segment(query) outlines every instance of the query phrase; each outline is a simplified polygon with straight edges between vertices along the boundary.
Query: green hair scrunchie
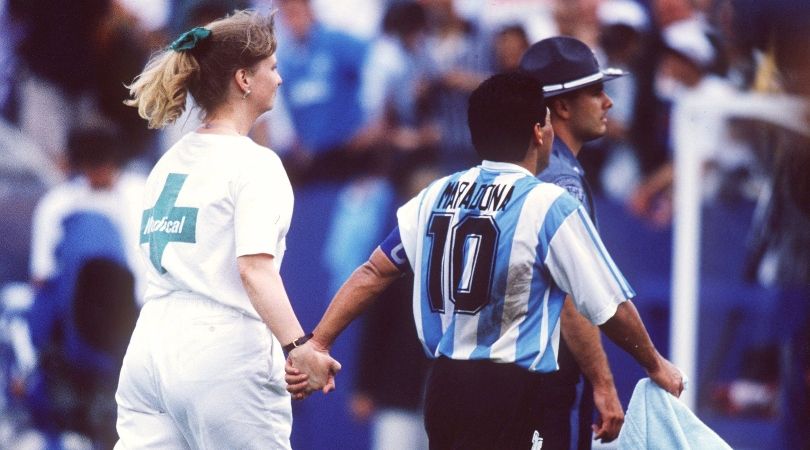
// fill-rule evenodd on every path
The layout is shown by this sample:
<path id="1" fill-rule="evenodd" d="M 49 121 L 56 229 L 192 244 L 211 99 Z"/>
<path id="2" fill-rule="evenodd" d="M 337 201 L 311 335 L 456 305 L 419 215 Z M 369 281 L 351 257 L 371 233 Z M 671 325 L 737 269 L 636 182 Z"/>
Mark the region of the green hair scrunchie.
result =
<path id="1" fill-rule="evenodd" d="M 192 50 L 196 45 L 210 36 L 212 31 L 203 27 L 197 27 L 185 32 L 178 38 L 170 44 L 169 49 L 179 52 Z"/>

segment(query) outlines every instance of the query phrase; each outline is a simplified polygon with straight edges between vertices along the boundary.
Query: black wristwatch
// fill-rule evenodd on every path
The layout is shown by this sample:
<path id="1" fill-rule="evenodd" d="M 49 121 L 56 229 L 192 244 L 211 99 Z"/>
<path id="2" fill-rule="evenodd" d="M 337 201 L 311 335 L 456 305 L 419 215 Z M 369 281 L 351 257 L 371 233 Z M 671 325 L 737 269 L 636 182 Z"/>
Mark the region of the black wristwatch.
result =
<path id="1" fill-rule="evenodd" d="M 309 333 L 296 339 L 290 343 L 281 347 L 285 354 L 289 354 L 289 352 L 305 343 L 313 337 L 313 333 Z"/>

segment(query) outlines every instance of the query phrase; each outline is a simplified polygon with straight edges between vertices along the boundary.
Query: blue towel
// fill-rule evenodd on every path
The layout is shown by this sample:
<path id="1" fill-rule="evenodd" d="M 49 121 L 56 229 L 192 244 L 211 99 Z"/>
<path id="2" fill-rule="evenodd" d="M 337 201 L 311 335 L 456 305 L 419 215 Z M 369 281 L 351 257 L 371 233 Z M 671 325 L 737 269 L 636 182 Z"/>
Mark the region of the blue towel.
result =
<path id="1" fill-rule="evenodd" d="M 694 414 L 684 403 L 661 388 L 648 378 L 644 378 L 637 383 L 629 404 L 622 429 L 617 442 L 620 450 L 731 450 L 730 446 Z"/>

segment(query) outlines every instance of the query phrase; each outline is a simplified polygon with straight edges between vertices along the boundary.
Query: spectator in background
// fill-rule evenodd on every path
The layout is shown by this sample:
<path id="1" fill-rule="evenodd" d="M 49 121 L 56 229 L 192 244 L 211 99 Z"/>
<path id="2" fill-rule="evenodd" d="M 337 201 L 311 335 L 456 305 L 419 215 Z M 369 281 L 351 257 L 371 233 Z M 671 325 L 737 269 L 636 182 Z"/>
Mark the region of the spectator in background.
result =
<path id="1" fill-rule="evenodd" d="M 203 25 L 231 13 L 236 10 L 246 9 L 251 6 L 251 0 L 187 0 L 180 3 L 178 7 L 177 18 L 175 19 L 178 24 L 178 32 L 197 26 Z"/>
<path id="2" fill-rule="evenodd" d="M 278 4 L 282 27 L 279 39 L 280 45 L 278 55 L 279 70 L 285 76 L 285 86 L 280 91 L 294 127 L 296 141 L 291 151 L 285 155 L 285 163 L 293 183 L 321 180 L 345 180 L 367 169 L 372 162 L 356 141 L 366 122 L 360 100 L 363 67 L 368 49 L 367 43 L 340 31 L 327 28 L 319 22 L 313 10 L 310 0 L 280 0 Z"/>
<path id="3" fill-rule="evenodd" d="M 315 14 L 325 26 L 342 31 L 363 40 L 373 39 L 379 32 L 378 26 L 387 5 L 401 0 L 344 0 L 340 1 L 328 0 L 311 0 Z"/>
<path id="4" fill-rule="evenodd" d="M 530 43 L 524 27 L 518 24 L 504 26 L 495 33 L 494 40 L 495 63 L 497 72 L 505 72 L 517 70 L 522 56 L 529 47 Z"/>
<path id="5" fill-rule="evenodd" d="M 18 50 L 23 76 L 19 86 L 19 123 L 22 131 L 32 137 L 55 164 L 63 162 L 63 152 L 69 131 L 77 121 L 87 121 L 89 115 L 91 99 L 88 93 L 98 83 L 95 77 L 99 62 L 94 48 L 95 36 L 111 6 L 111 0 L 93 0 L 74 5 L 54 0 L 8 0 L 9 11 L 23 23 L 24 34 Z"/>
<path id="6" fill-rule="evenodd" d="M 148 14 L 159 16 L 151 19 L 137 14 L 127 8 L 133 8 L 135 3 L 130 1 L 125 5 L 115 1 L 111 10 L 107 15 L 98 31 L 94 49 L 98 56 L 97 84 L 94 88 L 95 103 L 104 124 L 110 128 L 122 142 L 126 142 L 125 151 L 128 159 L 135 159 L 146 156 L 148 165 L 154 162 L 147 157 L 153 155 L 157 150 L 157 132 L 144 127 L 135 109 L 125 106 L 126 92 L 125 86 L 141 69 L 147 60 L 151 51 L 161 45 L 166 40 L 161 28 L 153 29 L 158 23 L 144 22 L 159 20 L 160 7 L 155 7 L 155 11 Z"/>
<path id="7" fill-rule="evenodd" d="M 163 36 L 163 31 L 167 28 L 171 12 L 171 3 L 177 0 L 114 0 L 115 7 L 123 9 L 127 11 L 127 15 L 131 16 L 139 25 L 141 29 L 148 33 L 158 32 Z"/>
<path id="8" fill-rule="evenodd" d="M 435 161 L 439 134 L 433 113 L 430 109 L 428 74 L 430 70 L 430 62 L 425 45 L 425 35 L 427 28 L 426 10 L 418 2 L 407 0 L 393 3 L 386 11 L 382 23 L 382 35 L 373 41 L 364 68 L 361 100 L 368 122 L 365 146 L 373 147 L 372 151 L 385 153 L 381 156 L 388 160 L 385 172 L 394 178 L 395 184 L 404 175 L 400 169 L 392 170 L 391 163 L 396 167 L 401 161 Z"/>
<path id="9" fill-rule="evenodd" d="M 17 91 L 19 103 L 19 125 L 23 132 L 31 136 L 56 165 L 63 162 L 65 143 L 73 128 L 106 127 L 130 144 L 126 148 L 133 156 L 148 151 L 154 134 L 137 125 L 137 116 L 121 105 L 127 94 L 122 85 L 136 74 L 147 58 L 149 38 L 135 18 L 112 0 L 94 0 L 72 4 L 51 0 L 35 0 L 31 1 L 9 0 L 10 12 L 21 21 L 24 33 L 18 49 L 22 69 L 22 76 Z"/>
<path id="10" fill-rule="evenodd" d="M 664 47 L 660 31 L 671 23 L 682 20 L 695 19 L 698 14 L 690 0 L 652 0 L 647 3 L 651 19 L 651 34 L 643 43 L 638 65 L 633 75 L 637 82 L 638 89 L 634 107 L 634 115 L 629 136 L 636 154 L 642 178 L 647 176 L 667 162 L 669 155 L 667 148 L 667 136 L 669 124 L 669 106 L 667 102 L 658 98 L 655 91 L 657 67 Z"/>
<path id="11" fill-rule="evenodd" d="M 585 43 L 591 48 L 597 48 L 598 44 L 598 34 L 599 30 L 597 14 L 597 7 L 601 0 L 553 0 L 553 13 L 558 29 L 556 34 L 560 35 L 573 37 Z"/>
<path id="12" fill-rule="evenodd" d="M 638 81 L 638 91 L 630 137 L 636 151 L 642 178 L 652 177 L 655 171 L 661 169 L 664 173 L 670 158 L 670 132 L 672 101 L 669 95 L 661 95 L 661 86 L 659 78 L 663 56 L 668 53 L 668 45 L 665 41 L 664 30 L 676 25 L 687 34 L 694 34 L 709 42 L 714 56 L 709 66 L 701 69 L 708 73 L 723 74 L 720 38 L 709 19 L 709 2 L 686 0 L 653 0 L 648 3 L 652 21 L 652 29 L 649 38 L 645 40 L 641 53 L 640 62 L 636 67 L 634 73 Z"/>
<path id="13" fill-rule="evenodd" d="M 479 0 L 455 0 L 455 5 L 460 15 L 475 23 L 487 34 L 492 34 L 505 27 L 517 25 L 524 29 L 528 37 L 529 42 L 535 42 L 550 36 L 558 34 L 558 29 L 553 12 L 555 0 L 519 0 L 501 1 Z"/>
<path id="14" fill-rule="evenodd" d="M 672 116 L 669 129 L 670 138 L 674 139 L 672 134 L 678 132 L 678 122 L 685 120 L 683 106 L 689 102 L 713 99 L 719 102 L 730 99 L 735 90 L 727 80 L 711 73 L 716 57 L 716 50 L 701 26 L 696 21 L 681 21 L 669 25 L 663 32 L 663 39 L 665 47 L 656 78 L 656 88 L 658 95 L 672 103 Z M 668 225 L 672 217 L 672 188 L 674 173 L 673 161 L 668 161 L 648 177 L 636 188 L 629 201 L 631 212 L 655 224 L 662 226 Z M 732 159 L 735 153 L 739 154 L 738 159 L 742 158 L 742 162 L 732 162 L 728 164 L 741 164 L 745 162 L 745 152 L 736 152 L 729 144 L 733 139 L 717 124 L 712 125 L 707 119 L 701 123 L 688 125 L 706 127 L 716 126 L 718 130 L 714 142 L 706 143 L 705 148 L 711 149 L 711 154 L 701 155 L 706 160 Z"/>
<path id="15" fill-rule="evenodd" d="M 106 217 L 115 225 L 123 243 L 128 267 L 134 274 L 141 274 L 143 267 L 137 248 L 139 236 L 137 232 L 141 219 L 141 213 L 132 206 L 140 203 L 146 179 L 138 174 L 123 170 L 126 160 L 126 153 L 119 138 L 106 130 L 73 130 L 68 141 L 67 153 L 71 178 L 51 188 L 39 201 L 33 215 L 30 266 L 30 277 L 35 286 L 58 274 L 60 269 L 56 260 L 57 247 L 64 238 L 62 224 L 64 219 L 74 213 L 82 211 L 98 212 Z M 142 286 L 138 283 L 138 298 L 142 299 Z"/>
<path id="16" fill-rule="evenodd" d="M 635 105 L 639 88 L 639 79 L 634 74 L 640 71 L 641 55 L 644 42 L 650 38 L 650 21 L 646 10 L 634 0 L 607 0 L 600 3 L 597 12 L 599 23 L 599 45 L 597 56 L 602 56 L 605 66 L 617 68 L 629 73 L 629 76 L 619 78 L 605 85 L 605 90 L 614 102 L 608 118 L 607 132 L 604 138 L 585 144 L 589 149 L 581 153 L 579 160 L 585 170 L 588 182 L 597 193 L 602 192 L 623 202 L 629 195 L 633 185 L 637 183 L 640 177 L 636 151 L 631 140 L 631 130 L 635 114 Z"/>
<path id="17" fill-rule="evenodd" d="M 34 426 L 44 434 L 49 450 L 61 449 L 61 434 L 70 430 L 91 438 L 96 448 L 112 448 L 116 441 L 114 392 L 123 356 L 137 317 L 137 307 L 134 294 L 134 279 L 126 264 L 123 240 L 118 228 L 108 217 L 93 211 L 78 211 L 66 216 L 57 227 L 64 231 L 56 251 L 57 270 L 40 285 L 28 314 L 31 340 L 37 352 L 37 368 L 24 382 L 26 398 Z"/>
<path id="18" fill-rule="evenodd" d="M 58 227 L 64 231 L 56 252 L 58 270 L 40 285 L 28 315 L 31 338 L 38 355 L 36 369 L 25 382 L 26 397 L 35 427 L 44 433 L 49 449 L 61 449 L 61 434 L 68 431 L 78 432 L 92 439 L 96 448 L 111 448 L 116 442 L 114 393 L 122 358 L 137 317 L 137 306 L 134 294 L 134 279 L 126 264 L 122 237 L 118 229 L 108 217 L 93 211 L 77 211 L 65 217 Z"/>
<path id="19" fill-rule="evenodd" d="M 686 20 L 700 20 L 700 12 L 693 1 L 689 0 L 652 0 L 650 3 L 654 18 L 658 26 L 662 29 L 674 23 Z"/>
<path id="20" fill-rule="evenodd" d="M 650 39 L 651 25 L 648 13 L 640 4 L 633 0 L 606 0 L 598 5 L 597 14 L 599 23 L 598 46 L 598 57 L 603 57 L 606 65 L 630 72 L 639 69 L 641 53 L 645 39 Z M 611 112 L 609 134 L 620 132 L 624 135 L 632 120 L 634 103 L 636 98 L 635 78 L 631 76 L 621 78 L 606 86 L 606 90 L 613 93 L 614 105 Z"/>
<path id="21" fill-rule="evenodd" d="M 477 163 L 476 155 L 469 151 L 472 144 L 466 126 L 466 106 L 469 95 L 494 69 L 492 45 L 492 37 L 474 23 L 466 20 L 458 13 L 453 0 L 423 0 L 428 14 L 428 37 L 425 44 L 430 54 L 432 65 L 430 94 L 441 134 L 440 146 L 439 165 L 444 172 L 451 172 Z"/>
<path id="22" fill-rule="evenodd" d="M 750 8 L 745 2 L 734 0 L 718 0 L 711 20 L 715 25 L 718 38 L 717 46 L 724 57 L 723 65 L 726 77 L 732 85 L 741 90 L 748 90 L 752 89 L 758 67 L 757 54 L 761 52 L 756 48 L 754 33 L 747 29 L 747 25 L 742 18 L 747 15 Z"/>

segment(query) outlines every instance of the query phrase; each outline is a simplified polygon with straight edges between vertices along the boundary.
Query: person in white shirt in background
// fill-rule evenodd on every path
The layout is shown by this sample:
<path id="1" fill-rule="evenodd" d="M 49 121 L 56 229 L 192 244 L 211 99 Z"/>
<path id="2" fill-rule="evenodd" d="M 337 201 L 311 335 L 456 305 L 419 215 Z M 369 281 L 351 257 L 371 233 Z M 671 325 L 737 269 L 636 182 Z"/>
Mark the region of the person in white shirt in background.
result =
<path id="1" fill-rule="evenodd" d="M 669 130 L 669 139 L 687 138 L 691 132 L 686 124 L 700 124 L 701 128 L 723 130 L 722 123 L 717 121 L 719 116 L 704 114 L 698 119 L 691 115 L 697 110 L 689 105 L 695 102 L 706 102 L 709 98 L 718 103 L 732 100 L 736 91 L 733 85 L 726 79 L 710 73 L 718 53 L 699 20 L 689 19 L 672 23 L 663 29 L 662 35 L 665 51 L 657 71 L 655 83 L 656 95 L 672 102 L 672 109 Z M 672 220 L 672 187 L 674 175 L 674 163 L 670 160 L 643 180 L 636 188 L 628 200 L 631 212 L 660 226 L 666 226 Z M 727 165 L 744 164 L 751 157 L 728 132 L 709 133 L 712 142 L 700 142 L 701 156 L 705 161 L 717 161 Z"/>
<path id="2" fill-rule="evenodd" d="M 33 215 L 31 244 L 30 277 L 35 287 L 58 273 L 55 251 L 62 239 L 62 221 L 71 214 L 82 211 L 98 212 L 107 217 L 115 225 L 124 245 L 129 268 L 137 280 L 136 290 L 139 301 L 143 301 L 143 263 L 137 249 L 138 243 L 137 228 L 142 216 L 133 206 L 140 203 L 146 179 L 142 176 L 124 169 L 125 161 L 124 151 L 114 135 L 101 129 L 71 131 L 68 141 L 67 157 L 73 176 L 69 179 L 52 187 L 39 201 Z"/>

